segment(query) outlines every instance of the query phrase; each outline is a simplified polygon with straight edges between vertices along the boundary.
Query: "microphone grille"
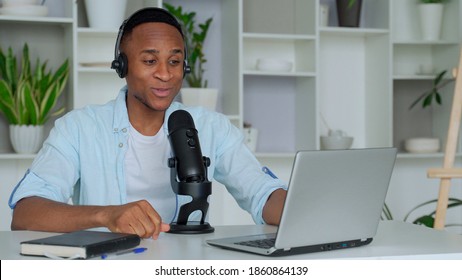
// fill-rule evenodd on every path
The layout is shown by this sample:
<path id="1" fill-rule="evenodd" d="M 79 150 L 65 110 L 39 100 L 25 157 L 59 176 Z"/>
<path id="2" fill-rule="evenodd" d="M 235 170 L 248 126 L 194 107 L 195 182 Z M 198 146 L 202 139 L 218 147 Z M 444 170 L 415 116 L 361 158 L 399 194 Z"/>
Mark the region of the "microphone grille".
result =
<path id="1" fill-rule="evenodd" d="M 192 117 L 189 112 L 188 112 L 184 110 L 178 110 L 173 112 L 170 116 L 168 120 L 168 128 L 169 134 L 170 134 L 179 129 L 184 128 L 195 128 L 194 122 Z"/>

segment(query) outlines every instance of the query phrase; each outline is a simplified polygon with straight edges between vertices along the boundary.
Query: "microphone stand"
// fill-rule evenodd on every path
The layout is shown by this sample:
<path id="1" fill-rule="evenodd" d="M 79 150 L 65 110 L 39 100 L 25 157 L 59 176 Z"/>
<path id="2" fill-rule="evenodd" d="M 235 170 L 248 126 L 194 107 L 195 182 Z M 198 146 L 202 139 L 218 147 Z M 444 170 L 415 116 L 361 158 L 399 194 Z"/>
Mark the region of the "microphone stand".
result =
<path id="1" fill-rule="evenodd" d="M 169 158 L 168 164 L 171 169 L 171 183 L 173 191 L 178 195 L 187 195 L 192 197 L 192 201 L 183 205 L 180 207 L 177 222 L 170 223 L 170 229 L 169 233 L 184 234 L 198 234 L 214 232 L 214 228 L 209 225 L 205 220 L 209 205 L 207 199 L 211 192 L 212 183 L 208 181 L 207 172 L 207 167 L 210 166 L 210 158 L 203 156 L 203 163 L 205 167 L 205 180 L 202 182 L 195 182 L 177 181 L 177 158 Z M 201 211 L 202 216 L 200 221 L 188 221 L 190 214 L 197 210 Z"/>

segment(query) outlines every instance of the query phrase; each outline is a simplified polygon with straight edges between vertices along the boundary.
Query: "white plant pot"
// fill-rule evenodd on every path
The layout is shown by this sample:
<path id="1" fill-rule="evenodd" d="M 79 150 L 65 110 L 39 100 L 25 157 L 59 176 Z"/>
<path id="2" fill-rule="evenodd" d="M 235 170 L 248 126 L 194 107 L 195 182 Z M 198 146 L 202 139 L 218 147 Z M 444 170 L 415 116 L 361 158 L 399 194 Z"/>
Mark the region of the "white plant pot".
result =
<path id="1" fill-rule="evenodd" d="M 419 8 L 420 18 L 421 25 L 422 39 L 426 41 L 436 41 L 440 39 L 441 29 L 443 16 L 444 6 L 445 5 L 436 3 L 435 4 L 419 4 Z"/>
<path id="2" fill-rule="evenodd" d="M 10 136 L 10 140 L 14 150 L 16 153 L 25 154 L 33 154 L 38 152 L 41 147 L 43 143 L 44 137 L 44 126 L 24 125 L 10 125 L 9 128 Z"/>
<path id="3" fill-rule="evenodd" d="M 218 89 L 210 88 L 182 88 L 181 95 L 182 103 L 187 106 L 199 106 L 207 108 L 207 109 L 215 111 L 216 110 L 218 94 Z"/>
<path id="4" fill-rule="evenodd" d="M 89 27 L 99 29 L 107 29 L 116 30 L 120 27 L 122 23 L 125 18 L 125 14 L 127 2 L 127 0 L 85 0 L 86 11 Z"/>

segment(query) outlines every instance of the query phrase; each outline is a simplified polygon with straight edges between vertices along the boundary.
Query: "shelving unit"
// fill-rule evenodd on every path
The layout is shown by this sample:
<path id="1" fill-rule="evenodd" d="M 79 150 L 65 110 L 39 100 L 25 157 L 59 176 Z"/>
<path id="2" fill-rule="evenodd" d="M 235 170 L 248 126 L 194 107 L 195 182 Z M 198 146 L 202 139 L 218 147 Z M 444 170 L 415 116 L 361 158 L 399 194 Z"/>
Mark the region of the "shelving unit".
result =
<path id="1" fill-rule="evenodd" d="M 433 134 L 443 139 L 446 127 L 445 106 L 424 112 L 407 112 L 406 105 L 431 83 L 434 76 L 417 74 L 420 64 L 433 64 L 437 70 L 452 68 L 460 46 L 460 1 L 449 1 L 446 7 L 441 41 L 427 42 L 421 40 L 415 0 L 364 0 L 360 28 L 342 28 L 337 26 L 334 0 L 220 0 L 221 12 L 215 23 L 221 25 L 220 42 L 222 49 L 221 78 L 221 110 L 240 129 L 246 121 L 259 130 L 258 157 L 276 153 L 291 154 L 300 149 L 319 149 L 319 136 L 327 133 L 328 128 L 322 120 L 321 114 L 331 129 L 342 129 L 355 138 L 353 147 L 402 146 L 403 140 L 414 135 Z M 72 73 L 65 99 L 69 109 L 79 108 L 87 104 L 102 103 L 113 98 L 124 82 L 108 67 L 113 58 L 114 44 L 118 30 L 97 30 L 88 27 L 83 1 L 50 1 L 46 2 L 51 11 L 49 17 L 34 17 L 0 16 L 0 33 L 17 50 L 25 39 L 34 43 L 31 55 L 41 54 L 48 55 L 53 66 L 66 56 L 71 59 Z M 259 58 L 275 58 L 292 62 L 294 68 L 288 72 L 258 71 L 255 64 Z M 318 26 L 320 4 L 330 4 L 330 16 L 329 27 Z M 146 5 L 162 6 L 163 0 L 146 1 L 135 0 L 127 8 L 127 15 Z M 11 148 L 6 137 L 0 137 L 0 152 L 11 153 Z M 172 4 L 203 7 L 198 3 L 184 3 L 180 0 L 164 0 Z M 8 135 L 6 122 L 0 118 L 0 133 Z M 422 118 L 427 123 L 433 123 L 432 127 L 422 125 Z M 449 94 L 452 90 L 450 86 L 445 89 Z"/>
<path id="2" fill-rule="evenodd" d="M 445 4 L 444 18 L 442 28 L 441 40 L 435 41 L 422 41 L 416 2 L 411 0 L 398 1 L 394 0 L 392 4 L 393 15 L 392 19 L 393 71 L 393 145 L 403 151 L 403 144 L 405 139 L 413 137 L 440 137 L 443 151 L 449 122 L 450 106 L 452 102 L 452 96 L 454 89 L 453 85 L 449 85 L 441 90 L 443 101 L 442 106 L 435 105 L 427 109 L 422 109 L 420 104 L 409 111 L 409 107 L 416 98 L 430 89 L 436 74 L 443 70 L 448 70 L 447 78 L 450 78 L 449 74 L 458 60 L 461 43 L 461 31 L 460 27 L 461 17 L 461 10 L 460 1 L 450 1 Z"/>
<path id="3" fill-rule="evenodd" d="M 316 126 L 316 78 L 317 66 L 316 9 L 317 1 L 309 0 L 273 1 L 251 0 L 238 1 L 243 15 L 238 17 L 240 21 L 239 39 L 241 43 L 239 56 L 241 64 L 237 70 L 241 74 L 239 79 L 242 87 L 243 112 L 242 116 L 243 120 L 259 130 L 257 153 L 260 157 L 274 153 L 291 154 L 300 149 L 315 149 L 317 145 L 315 136 Z M 291 71 L 283 72 L 260 71 L 256 69 L 257 59 L 276 59 L 290 62 L 293 66 Z"/>

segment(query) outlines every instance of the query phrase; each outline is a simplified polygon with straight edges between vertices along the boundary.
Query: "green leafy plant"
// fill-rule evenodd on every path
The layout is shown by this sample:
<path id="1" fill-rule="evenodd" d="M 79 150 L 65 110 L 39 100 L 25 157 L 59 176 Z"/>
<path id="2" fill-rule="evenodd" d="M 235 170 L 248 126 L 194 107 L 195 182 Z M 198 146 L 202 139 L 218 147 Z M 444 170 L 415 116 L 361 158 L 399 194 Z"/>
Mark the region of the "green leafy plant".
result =
<path id="1" fill-rule="evenodd" d="M 412 223 L 422 225 L 433 228 L 435 218 L 434 217 L 436 213 L 436 210 L 429 213 L 423 215 L 416 218 Z M 408 220 L 411 214 L 413 214 L 416 210 L 420 209 L 426 205 L 435 204 L 437 203 L 437 199 L 432 199 L 434 200 L 427 201 L 416 206 L 408 212 L 409 213 L 405 216 L 404 221 Z M 455 198 L 450 198 L 449 197 L 447 209 L 459 206 L 462 206 L 462 200 Z M 462 226 L 462 224 L 448 224 L 445 226 Z"/>
<path id="2" fill-rule="evenodd" d="M 385 203 L 382 209 L 381 220 L 393 220 L 393 217 L 391 212 L 389 208 L 386 203 Z"/>
<path id="3" fill-rule="evenodd" d="M 47 62 L 41 63 L 38 57 L 34 71 L 32 71 L 30 62 L 28 45 L 24 44 L 22 53 L 21 68 L 18 68 L 16 55 L 14 56 L 12 48 L 8 48 L 7 54 L 5 54 L 0 46 L 0 110 L 10 124 L 23 125 L 42 125 L 47 121 L 50 116 L 58 115 L 64 112 L 64 107 L 52 112 L 67 82 L 69 75 L 69 67 L 67 58 L 55 73 L 47 69 Z"/>
<path id="4" fill-rule="evenodd" d="M 444 70 L 439 73 L 436 76 L 433 81 L 431 89 L 423 93 L 410 105 L 409 109 L 411 109 L 417 105 L 418 103 L 422 101 L 422 107 L 424 108 L 431 105 L 434 99 L 438 104 L 442 105 L 442 98 L 440 93 L 439 90 L 446 86 L 448 84 L 453 82 L 454 80 L 453 79 L 449 79 L 443 80 L 443 78 L 447 72 L 447 70 Z"/>
<path id="5" fill-rule="evenodd" d="M 349 0 L 348 5 L 347 7 L 350 8 L 355 4 L 356 0 Z"/>
<path id="6" fill-rule="evenodd" d="M 182 26 L 184 34 L 186 45 L 188 49 L 188 62 L 192 72 L 185 76 L 186 81 L 189 86 L 195 88 L 207 88 L 208 81 L 203 78 L 203 75 L 205 71 L 204 65 L 207 61 L 204 52 L 204 42 L 213 19 L 209 18 L 203 23 L 196 24 L 196 12 L 184 12 L 181 6 L 176 7 L 167 3 L 164 3 L 165 8 L 176 17 Z"/>

